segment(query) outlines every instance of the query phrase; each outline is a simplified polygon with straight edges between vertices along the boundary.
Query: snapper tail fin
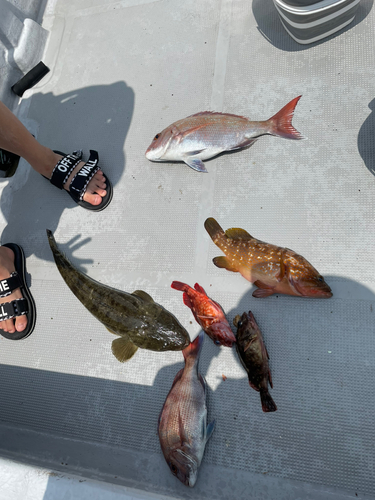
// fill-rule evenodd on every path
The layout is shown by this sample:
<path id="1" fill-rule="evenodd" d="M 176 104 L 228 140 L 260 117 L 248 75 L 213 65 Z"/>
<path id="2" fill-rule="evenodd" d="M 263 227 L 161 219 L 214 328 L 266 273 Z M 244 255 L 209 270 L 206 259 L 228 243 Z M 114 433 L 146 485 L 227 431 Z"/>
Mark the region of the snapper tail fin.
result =
<path id="1" fill-rule="evenodd" d="M 199 335 L 190 343 L 188 347 L 187 347 L 182 351 L 186 364 L 188 360 L 189 359 L 193 359 L 194 363 L 198 360 L 203 343 L 205 334 L 202 330 Z"/>
<path id="2" fill-rule="evenodd" d="M 260 395 L 262 407 L 263 412 L 273 412 L 277 410 L 277 407 L 270 394 L 268 390 L 260 390 Z"/>
<path id="3" fill-rule="evenodd" d="M 305 138 L 292 126 L 292 120 L 294 113 L 295 108 L 301 96 L 298 96 L 291 101 L 286 105 L 277 113 L 268 120 L 269 128 L 268 133 L 272 135 L 282 137 L 282 138 L 298 140 Z"/>

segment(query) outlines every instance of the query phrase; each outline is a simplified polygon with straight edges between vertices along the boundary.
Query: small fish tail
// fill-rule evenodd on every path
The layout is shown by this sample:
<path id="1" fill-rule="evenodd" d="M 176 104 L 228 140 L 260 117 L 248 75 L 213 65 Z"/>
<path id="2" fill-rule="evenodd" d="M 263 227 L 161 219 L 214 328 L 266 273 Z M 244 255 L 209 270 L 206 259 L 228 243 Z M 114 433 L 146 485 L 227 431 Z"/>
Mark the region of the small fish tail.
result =
<path id="1" fill-rule="evenodd" d="M 219 246 L 220 246 L 220 241 L 223 241 L 225 238 L 225 232 L 214 218 L 211 217 L 205 220 L 204 226 L 209 235 L 213 241 L 213 242 Z"/>
<path id="2" fill-rule="evenodd" d="M 178 281 L 173 281 L 171 285 L 171 289 L 172 288 L 176 290 L 182 291 L 186 291 L 190 288 L 188 285 Z"/>
<path id="3" fill-rule="evenodd" d="M 269 133 L 273 135 L 288 139 L 292 139 L 297 140 L 305 138 L 292 126 L 292 120 L 294 113 L 295 108 L 301 96 L 298 96 L 291 101 L 286 105 L 277 113 L 266 122 L 269 124 Z"/>
<path id="4" fill-rule="evenodd" d="M 273 412 L 277 410 L 277 407 L 268 390 L 261 389 L 260 391 L 260 395 L 262 407 L 263 412 Z"/>
<path id="5" fill-rule="evenodd" d="M 187 359 L 192 357 L 196 359 L 199 357 L 200 351 L 202 347 L 205 335 L 203 331 L 201 331 L 199 335 L 191 342 L 189 346 L 185 348 L 182 352 L 185 360 L 186 361 Z"/>

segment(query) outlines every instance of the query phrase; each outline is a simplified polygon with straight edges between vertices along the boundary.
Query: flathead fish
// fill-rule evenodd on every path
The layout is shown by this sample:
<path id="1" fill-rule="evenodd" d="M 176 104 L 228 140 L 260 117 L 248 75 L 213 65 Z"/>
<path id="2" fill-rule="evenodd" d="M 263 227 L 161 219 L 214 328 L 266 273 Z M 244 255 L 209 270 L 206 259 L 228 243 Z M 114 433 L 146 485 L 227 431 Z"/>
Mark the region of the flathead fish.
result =
<path id="1" fill-rule="evenodd" d="M 121 337 L 112 341 L 112 352 L 119 361 L 124 362 L 131 358 L 139 348 L 156 351 L 181 350 L 189 346 L 190 340 L 187 332 L 174 315 L 158 304 L 144 291 L 138 290 L 130 294 L 102 284 L 85 275 L 73 266 L 58 248 L 55 240 L 51 231 L 47 230 L 48 239 L 56 264 L 61 275 L 72 292 L 89 311 L 97 319 L 112 333 Z"/>
<path id="2" fill-rule="evenodd" d="M 188 285 L 177 281 L 172 281 L 171 288 L 178 290 L 183 291 L 183 303 L 191 309 L 196 320 L 208 336 L 213 340 L 216 345 L 221 345 L 231 347 L 236 339 L 225 316 L 223 309 L 219 304 L 208 297 L 204 289 L 197 283 L 194 285 L 194 289 Z"/>
<path id="3" fill-rule="evenodd" d="M 214 257 L 213 262 L 217 267 L 226 269 L 233 272 L 238 272 L 246 279 L 258 287 L 253 293 L 254 298 L 267 297 L 273 294 L 278 293 L 302 297 L 321 298 L 328 298 L 332 296 L 331 290 L 324 279 L 312 265 L 303 257 L 292 250 L 280 247 L 258 240 L 241 228 L 232 228 L 224 231 L 214 218 L 208 218 L 205 222 L 205 227 L 214 243 L 224 252 L 226 256 Z"/>
<path id="4" fill-rule="evenodd" d="M 162 452 L 171 471 L 181 482 L 188 486 L 193 487 L 197 478 L 198 469 L 203 457 L 205 446 L 214 429 L 215 421 L 211 422 L 207 427 L 206 386 L 204 378 L 198 372 L 198 365 L 199 357 L 205 334 L 202 332 L 183 352 L 186 366 L 178 372 L 165 402 L 159 418 L 158 431 Z"/>
<path id="5" fill-rule="evenodd" d="M 208 172 L 202 160 L 207 160 L 214 157 L 223 152 L 236 150 L 251 146 L 258 138 L 264 135 L 270 135 L 282 137 L 288 139 L 303 139 L 302 135 L 292 126 L 292 119 L 295 108 L 301 96 L 295 98 L 269 119 L 265 121 L 251 121 L 245 117 L 230 114 L 206 111 L 195 114 L 173 123 L 155 136 L 145 154 L 147 159 L 154 161 L 182 161 L 195 170 L 202 172 Z"/>
<path id="6" fill-rule="evenodd" d="M 268 383 L 273 387 L 271 375 L 268 362 L 269 357 L 259 328 L 251 311 L 243 313 L 242 316 L 238 315 L 234 318 L 234 324 L 237 328 L 236 340 L 237 338 L 236 348 L 240 359 L 248 375 L 249 385 L 254 389 L 260 393 L 262 408 L 264 412 L 272 412 L 277 410 L 277 407 L 269 393 L 268 388 Z"/>

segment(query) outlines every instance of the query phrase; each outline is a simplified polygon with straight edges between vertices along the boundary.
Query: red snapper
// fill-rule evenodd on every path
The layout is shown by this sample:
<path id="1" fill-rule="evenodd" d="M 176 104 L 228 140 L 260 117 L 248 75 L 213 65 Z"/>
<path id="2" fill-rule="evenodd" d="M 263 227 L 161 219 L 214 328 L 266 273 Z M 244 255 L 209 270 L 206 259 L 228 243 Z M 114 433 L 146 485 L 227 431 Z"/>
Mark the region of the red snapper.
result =
<path id="1" fill-rule="evenodd" d="M 301 96 L 297 96 L 267 121 L 250 121 L 248 118 L 231 114 L 204 111 L 175 122 L 156 135 L 145 153 L 147 159 L 154 161 L 182 161 L 195 170 L 202 172 L 207 172 L 203 161 L 214 157 L 223 152 L 235 150 L 251 146 L 261 135 L 272 135 L 290 139 L 303 139 L 302 135 L 292 126 L 292 119 L 295 108 Z"/>

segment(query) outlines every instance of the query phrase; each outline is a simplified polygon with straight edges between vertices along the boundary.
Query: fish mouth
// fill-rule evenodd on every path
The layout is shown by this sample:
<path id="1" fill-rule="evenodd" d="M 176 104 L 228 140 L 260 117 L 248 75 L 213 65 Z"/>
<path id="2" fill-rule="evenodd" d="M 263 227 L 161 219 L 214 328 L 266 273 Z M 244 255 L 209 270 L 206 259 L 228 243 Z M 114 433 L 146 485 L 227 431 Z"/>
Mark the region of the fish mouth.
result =
<path id="1" fill-rule="evenodd" d="M 155 157 L 153 153 L 153 150 L 150 148 L 148 148 L 145 153 L 145 156 L 148 160 L 153 161 L 158 161 L 158 158 Z"/>
<path id="2" fill-rule="evenodd" d="M 195 484 L 197 479 L 197 478 L 196 474 L 195 476 L 187 478 L 186 483 L 185 481 L 185 485 L 190 487 L 194 487 Z"/>
<path id="3" fill-rule="evenodd" d="M 324 298 L 330 298 L 334 295 L 333 294 L 331 290 L 316 290 L 312 289 L 311 291 L 312 293 L 306 296 L 309 296 L 307 297 Z"/>
<path id="4" fill-rule="evenodd" d="M 315 286 L 308 287 L 304 289 L 297 281 L 292 280 L 291 283 L 294 288 L 300 296 L 304 297 L 315 298 L 331 298 L 333 295 L 330 287 L 325 283 L 320 286 Z"/>

